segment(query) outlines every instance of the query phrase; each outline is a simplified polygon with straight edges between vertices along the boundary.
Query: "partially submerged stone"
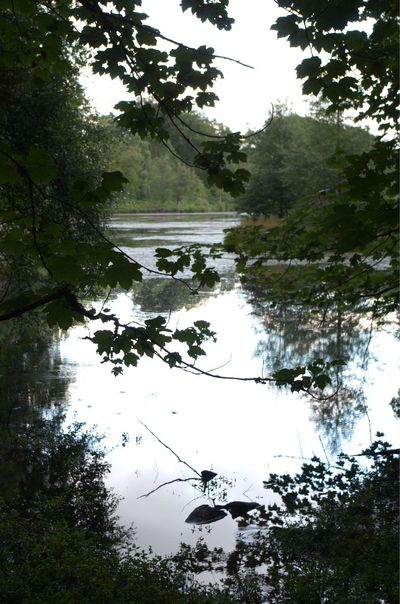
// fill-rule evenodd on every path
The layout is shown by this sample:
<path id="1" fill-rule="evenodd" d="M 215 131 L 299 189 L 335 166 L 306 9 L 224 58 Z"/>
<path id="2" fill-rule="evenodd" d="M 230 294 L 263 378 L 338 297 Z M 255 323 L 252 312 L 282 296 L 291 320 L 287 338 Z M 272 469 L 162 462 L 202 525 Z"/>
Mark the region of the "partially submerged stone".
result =
<path id="1" fill-rule="evenodd" d="M 194 509 L 185 520 L 186 523 L 200 525 L 212 523 L 222 519 L 227 515 L 224 511 L 216 507 L 212 507 L 206 504 L 203 504 Z"/>
<path id="2" fill-rule="evenodd" d="M 255 509 L 258 509 L 263 507 L 260 503 L 253 502 L 232 501 L 224 505 L 217 505 L 216 507 L 220 509 L 225 509 L 229 511 L 233 519 L 234 519 L 240 516 L 245 516 L 249 512 Z"/>

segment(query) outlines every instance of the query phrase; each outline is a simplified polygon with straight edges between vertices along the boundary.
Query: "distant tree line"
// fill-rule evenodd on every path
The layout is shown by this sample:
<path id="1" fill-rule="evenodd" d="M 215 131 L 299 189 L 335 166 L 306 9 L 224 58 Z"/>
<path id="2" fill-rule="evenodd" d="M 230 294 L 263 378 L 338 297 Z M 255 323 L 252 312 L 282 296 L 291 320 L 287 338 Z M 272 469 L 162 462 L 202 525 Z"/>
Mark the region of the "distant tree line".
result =
<path id="1" fill-rule="evenodd" d="M 366 130 L 344 124 L 341 114 L 327 115 L 322 104 L 316 102 L 311 108 L 311 116 L 303 117 L 294 113 L 284 104 L 277 105 L 268 120 L 266 129 L 247 138 L 248 167 L 251 176 L 245 192 L 237 199 L 237 206 L 239 210 L 257 215 L 277 215 L 283 218 L 293 206 L 303 199 L 318 192 L 323 194 L 336 185 L 340 181 L 344 156 L 362 153 L 371 147 L 373 138 Z"/>
<path id="2" fill-rule="evenodd" d="M 371 147 L 373 137 L 367 130 L 345 124 L 340 114 L 327 115 L 322 103 L 313 103 L 309 116 L 303 117 L 294 113 L 284 104 L 280 103 L 275 108 L 272 115 L 267 118 L 265 129 L 260 132 L 249 132 L 245 147 L 248 158 L 247 167 L 252 175 L 245 190 L 234 203 L 228 194 L 208 184 L 206 174 L 193 167 L 194 151 L 192 147 L 176 128 L 168 126 L 168 148 L 155 138 L 141 138 L 117 127 L 111 117 L 102 120 L 113 141 L 110 150 L 110 169 L 122 171 L 129 181 L 117 198 L 116 208 L 120 210 L 143 211 L 219 211 L 236 209 L 254 215 L 276 215 L 282 218 L 301 200 L 318 192 L 324 193 L 339 183 L 344 156 L 362 153 Z M 198 144 L 204 139 L 203 134 L 215 136 L 226 134 L 230 131 L 224 126 L 197 113 L 185 114 L 185 122 L 190 126 L 191 140 Z M 184 161 L 178 163 L 174 154 Z"/>
<path id="3" fill-rule="evenodd" d="M 233 210 L 234 206 L 230 195 L 207 183 L 207 176 L 193 166 L 194 152 L 192 147 L 173 126 L 168 127 L 168 146 L 163 145 L 157 138 L 141 138 L 117 127 L 113 118 L 104 118 L 104 124 L 113 141 L 110 151 L 110 170 L 121 170 L 129 181 L 117 198 L 116 209 L 127 211 L 216 211 Z M 225 127 L 196 113 L 185 115 L 185 122 L 197 132 L 191 132 L 191 139 L 203 140 L 204 136 L 200 133 L 215 135 L 228 131 Z M 176 156 L 184 160 L 178 162 Z"/>

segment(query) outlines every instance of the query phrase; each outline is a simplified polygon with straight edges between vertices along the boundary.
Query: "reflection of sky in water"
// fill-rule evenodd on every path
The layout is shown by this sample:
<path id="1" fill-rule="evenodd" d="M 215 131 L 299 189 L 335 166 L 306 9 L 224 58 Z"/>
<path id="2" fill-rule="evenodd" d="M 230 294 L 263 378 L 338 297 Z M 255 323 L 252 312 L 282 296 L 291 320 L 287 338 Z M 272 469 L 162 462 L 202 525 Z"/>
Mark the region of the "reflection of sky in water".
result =
<path id="1" fill-rule="evenodd" d="M 105 433 L 112 467 L 110 483 L 124 499 L 120 506 L 120 514 L 125 524 L 135 523 L 139 545 L 152 545 L 156 553 L 173 552 L 181 541 L 192 542 L 202 534 L 210 547 L 223 546 L 229 550 L 234 544 L 236 524 L 229 516 L 212 525 L 211 532 L 185 524 L 184 520 L 195 507 L 208 501 L 188 483 L 176 483 L 163 488 L 147 498 L 137 498 L 165 481 L 192 476 L 192 472 L 182 464 L 138 422 L 143 422 L 196 470 L 210 469 L 237 482 L 227 488 L 228 500 L 248 498 L 260 502 L 271 502 L 273 497 L 262 488 L 262 482 L 270 472 L 296 471 L 302 462 L 295 458 L 317 455 L 324 459 L 327 447 L 317 430 L 310 405 L 300 396 L 268 386 L 201 377 L 170 369 L 157 360 L 143 359 L 137 368 L 126 369 L 123 375 L 116 378 L 110 373 L 111 367 L 101 364 L 91 343 L 82 339 L 88 328 L 77 326 L 61 344 L 63 362 L 76 374 L 69 390 L 69 419 L 76 413 L 78 419 L 97 426 L 100 433 Z M 263 372 L 262 359 L 254 355 L 263 330 L 261 321 L 252 314 L 252 308 L 238 288 L 200 300 L 195 307 L 170 313 L 169 326 L 183 328 L 198 319 L 207 319 L 218 334 L 218 343 L 206 345 L 207 356 L 198 364 L 207 371 L 219 366 L 218 374 L 256 377 Z M 366 399 L 369 409 L 368 417 L 361 415 L 355 425 L 351 441 L 342 444 L 346 452 L 357 453 L 370 442 L 370 432 L 383 431 L 388 440 L 396 444 L 397 426 L 388 401 L 397 393 L 396 361 L 399 345 L 390 333 L 383 331 L 373 335 L 370 347 L 373 356 L 380 360 L 370 362 L 366 382 Z M 132 310 L 132 296 L 122 294 L 112 301 L 112 308 L 121 316 L 138 318 L 137 307 Z M 122 448 L 122 432 L 129 435 L 129 443 Z"/>
<path id="2" fill-rule="evenodd" d="M 100 432 L 106 433 L 109 448 L 121 442 L 121 433 L 126 431 L 131 439 L 125 448 L 120 447 L 111 452 L 113 467 L 111 482 L 125 499 L 120 508 L 123 521 L 137 524 L 139 542 L 144 545 L 152 544 L 157 551 L 167 552 L 182 540 L 190 540 L 192 529 L 183 522 L 190 511 L 206 499 L 193 500 L 199 494 L 185 482 L 165 487 L 147 499 L 136 500 L 138 496 L 169 480 L 190 477 L 192 473 L 150 435 L 137 420 L 143 421 L 184 459 L 198 470 L 213 468 L 217 472 L 237 481 L 235 487 L 228 490 L 229 499 L 242 499 L 245 491 L 251 500 L 266 501 L 267 494 L 262 488 L 262 481 L 270 472 L 294 470 L 300 465 L 298 461 L 276 455 L 311 457 L 314 453 L 324 458 L 323 447 L 310 416 L 310 406 L 297 395 L 254 384 L 214 380 L 171 370 L 157 361 L 144 359 L 138 368 L 126 370 L 123 376 L 116 378 L 110 374 L 110 368 L 100 364 L 92 345 L 79 339 L 84 333 L 84 328 L 74 330 L 61 349 L 67 360 L 72 358 L 77 370 L 75 382 L 70 389 L 71 409 L 90 425 L 96 424 Z M 250 310 L 236 290 L 216 298 L 210 298 L 203 304 L 187 312 L 173 314 L 170 321 L 172 327 L 185 325 L 199 318 L 208 318 L 219 332 L 219 343 L 209 345 L 207 358 L 201 365 L 207 369 L 227 364 L 220 372 L 233 375 L 259 375 L 262 369 L 260 361 L 253 356 L 258 337 Z M 395 385 L 387 378 L 395 372 L 393 341 L 389 334 L 378 334 L 372 344 L 375 351 L 382 350 L 379 368 L 373 365 L 368 376 L 369 418 L 373 433 L 380 429 L 395 443 L 396 427 L 388 402 L 395 392 Z M 213 526 L 207 541 L 212 545 L 229 545 L 232 541 L 235 524 L 229 517 Z M 369 443 L 369 419 L 364 416 L 357 424 L 351 443 L 345 443 L 345 450 L 353 454 Z M 117 301 L 121 311 L 128 310 L 129 301 L 122 298 Z"/>
<path id="3" fill-rule="evenodd" d="M 177 245 L 197 243 L 213 243 L 221 240 L 224 229 L 229 228 L 237 224 L 239 220 L 236 215 L 227 214 L 221 219 L 220 215 L 198 215 L 184 214 L 175 217 L 173 221 L 168 217 L 161 215 L 153 215 L 143 222 L 143 216 L 131 215 L 133 220 L 127 220 L 123 215 L 114 219 L 109 226 L 112 233 L 132 239 L 132 245 L 136 247 L 138 241 L 156 241 L 161 245 L 163 241 L 167 242 L 176 241 Z"/>
<path id="4" fill-rule="evenodd" d="M 154 249 L 158 247 L 167 247 L 171 249 L 182 246 L 189 246 L 193 244 L 203 244 L 208 245 L 222 241 L 224 229 L 230 228 L 238 224 L 239 220 L 236 215 L 227 213 L 221 218 L 221 214 L 182 214 L 171 219 L 170 215 L 128 215 L 132 218 L 127 220 L 127 215 L 117 215 L 110 224 L 110 235 L 113 240 L 118 243 L 123 251 L 149 269 L 156 270 L 156 264 L 154 256 Z M 232 256 L 224 253 L 224 257 L 210 260 L 210 265 L 222 274 L 233 269 L 233 263 Z M 191 273 L 186 269 L 177 275 L 184 278 L 191 277 Z"/>

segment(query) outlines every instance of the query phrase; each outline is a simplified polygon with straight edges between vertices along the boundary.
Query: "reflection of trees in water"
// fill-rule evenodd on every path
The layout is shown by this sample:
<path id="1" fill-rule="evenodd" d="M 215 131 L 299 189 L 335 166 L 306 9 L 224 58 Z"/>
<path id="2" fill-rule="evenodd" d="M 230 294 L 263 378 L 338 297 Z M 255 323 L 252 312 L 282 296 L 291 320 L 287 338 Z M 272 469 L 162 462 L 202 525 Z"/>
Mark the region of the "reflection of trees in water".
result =
<path id="1" fill-rule="evenodd" d="M 189 308 L 196 306 L 200 302 L 200 297 L 192 294 L 189 288 L 182 283 L 163 278 L 149 278 L 134 286 L 133 291 L 134 302 L 140 306 L 143 312 L 149 312 L 168 313 L 180 309 L 184 307 Z"/>
<path id="2" fill-rule="evenodd" d="M 393 411 L 394 415 L 400 419 L 400 389 L 399 389 L 396 397 L 393 397 L 389 403 Z"/>
<path id="3" fill-rule="evenodd" d="M 365 318 L 356 312 L 331 311 L 324 316 L 313 309 L 298 307 L 273 306 L 256 298 L 250 299 L 256 315 L 260 317 L 265 328 L 267 336 L 258 343 L 255 354 L 263 358 L 265 366 L 271 371 L 286 367 L 293 367 L 317 358 L 323 358 L 327 360 L 342 359 L 348 361 L 348 366 L 335 368 L 335 382 L 342 385 L 337 395 L 326 401 L 311 401 L 311 407 L 314 420 L 327 439 L 331 450 L 338 450 L 341 440 L 349 438 L 359 417 L 367 412 L 365 404 L 364 385 L 365 373 L 369 360 L 369 345 L 372 333 L 371 326 L 366 326 Z"/>
<path id="4" fill-rule="evenodd" d="M 19 318 L 0 326 L 0 355 L 1 369 L 0 392 L 0 482 L 10 488 L 17 481 L 22 470 L 14 457 L 14 440 L 25 427 L 33 424 L 42 417 L 44 411 L 58 408 L 66 400 L 66 391 L 69 381 L 67 375 L 61 372 L 61 362 L 58 350 L 50 330 L 37 316 L 32 316 L 27 319 Z"/>
<path id="5" fill-rule="evenodd" d="M 338 394 L 330 399 L 321 401 L 311 400 L 310 404 L 313 416 L 313 420 L 323 434 L 326 441 L 331 452 L 336 452 L 340 449 L 341 441 L 350 439 L 356 424 L 359 418 L 367 413 L 367 408 L 365 404 L 365 398 L 362 387 L 354 388 L 344 384 Z"/>
<path id="6" fill-rule="evenodd" d="M 343 313 L 339 311 L 323 317 L 319 313 L 301 308 L 272 307 L 256 305 L 252 301 L 256 313 L 261 319 L 268 335 L 267 339 L 260 341 L 257 347 L 256 354 L 264 357 L 272 369 L 276 370 L 284 366 L 299 364 L 303 364 L 305 360 L 322 357 L 327 358 L 358 359 L 358 363 L 367 363 L 369 341 L 371 337 L 370 329 L 363 327 L 359 315 L 352 313 Z"/>
<path id="7" fill-rule="evenodd" d="M 1 409 L 2 419 L 11 415 L 11 424 L 16 423 L 16 417 L 22 416 L 26 422 L 31 414 L 35 415 L 46 409 L 64 402 L 68 379 L 66 375 L 61 373 L 61 362 L 58 349 L 49 328 L 36 318 L 32 317 L 28 319 L 18 319 L 1 326 L 0 333 L 0 353 L 2 378 L 0 383 Z"/>
<path id="8" fill-rule="evenodd" d="M 184 283 L 166 278 L 149 278 L 140 283 L 134 285 L 133 290 L 133 301 L 140 306 L 143 312 L 147 312 L 168 313 L 180 310 L 183 308 L 189 309 L 195 307 L 206 297 L 215 296 L 230 290 L 234 287 L 236 274 L 232 273 L 223 277 L 220 282 L 215 288 L 211 289 L 200 290 L 198 294 L 194 294 Z M 194 284 L 189 280 L 186 282 L 194 288 Z"/>

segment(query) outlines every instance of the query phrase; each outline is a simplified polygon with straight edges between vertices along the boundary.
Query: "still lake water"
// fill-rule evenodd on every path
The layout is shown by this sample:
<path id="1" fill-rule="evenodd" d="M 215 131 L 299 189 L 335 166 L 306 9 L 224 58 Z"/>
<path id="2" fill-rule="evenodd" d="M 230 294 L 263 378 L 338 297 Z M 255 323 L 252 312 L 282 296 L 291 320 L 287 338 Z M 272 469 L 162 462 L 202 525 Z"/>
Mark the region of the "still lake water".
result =
<path id="1" fill-rule="evenodd" d="M 112 467 L 109 483 L 122 498 L 119 513 L 123 524 L 135 526 L 137 544 L 161 554 L 175 552 L 181 542 L 193 543 L 201 535 L 210 547 L 220 546 L 232 550 L 237 534 L 237 524 L 229 516 L 209 528 L 189 526 L 183 521 L 196 506 L 210 501 L 188 482 L 178 482 L 165 486 L 148 497 L 138 498 L 164 482 L 192 477 L 194 473 L 184 465 L 145 428 L 144 423 L 182 459 L 198 471 L 211 468 L 224 480 L 213 497 L 219 502 L 225 488 L 227 500 L 249 500 L 265 503 L 272 503 L 273 495 L 264 490 L 262 482 L 270 472 L 292 472 L 300 468 L 301 460 L 316 454 L 323 459 L 332 458 L 334 448 L 353 454 L 368 446 L 377 431 L 383 431 L 387 439 L 398 447 L 398 423 L 389 402 L 397 393 L 400 344 L 390 324 L 370 333 L 370 324 L 346 317 L 340 324 L 340 343 L 337 326 L 324 331 L 312 318 L 295 316 L 289 312 L 264 312 L 241 287 L 235 277 L 232 258 L 218 260 L 221 282 L 217 288 L 194 297 L 182 286 L 166 279 L 150 277 L 130 293 L 116 293 L 107 305 L 124 318 L 140 321 L 155 313 L 167 316 L 170 328 L 184 328 L 200 318 L 209 321 L 217 334 L 217 343 L 206 344 L 207 356 L 198 363 L 202 368 L 233 376 L 259 376 L 279 366 L 292 365 L 321 353 L 340 351 L 349 357 L 349 365 L 343 376 L 346 387 L 339 399 L 325 405 L 271 386 L 201 377 L 170 369 L 157 360 L 143 359 L 137 368 L 127 368 L 122 376 L 114 377 L 95 352 L 94 345 L 83 339 L 94 326 L 74 328 L 60 344 L 60 360 L 63 374 L 67 376 L 68 420 L 77 419 L 105 434 L 105 442 Z M 211 243 L 222 240 L 224 229 L 238 223 L 236 215 L 210 215 L 120 215 L 113 218 L 110 228 L 112 238 L 142 264 L 153 268 L 152 250 L 156 247 L 174 247 L 198 242 Z"/>

